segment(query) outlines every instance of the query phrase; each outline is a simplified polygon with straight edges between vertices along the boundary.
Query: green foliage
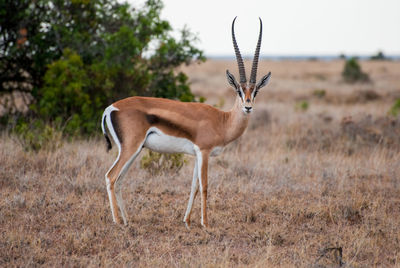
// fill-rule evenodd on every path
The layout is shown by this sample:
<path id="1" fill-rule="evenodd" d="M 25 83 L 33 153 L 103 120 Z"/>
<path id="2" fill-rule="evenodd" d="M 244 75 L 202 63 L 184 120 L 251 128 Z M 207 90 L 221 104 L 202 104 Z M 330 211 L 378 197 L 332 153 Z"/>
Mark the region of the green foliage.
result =
<path id="1" fill-rule="evenodd" d="M 88 132 L 94 131 L 97 127 L 96 120 L 100 113 L 102 104 L 101 100 L 90 95 L 88 88 L 90 84 L 89 78 L 81 57 L 70 49 L 66 49 L 61 59 L 52 63 L 49 67 L 44 78 L 44 86 L 41 91 L 42 96 L 37 105 L 38 114 L 43 118 L 51 118 L 56 122 L 60 123 L 65 121 L 65 132 L 72 134 L 81 130 Z"/>
<path id="2" fill-rule="evenodd" d="M 204 103 L 206 100 L 206 98 L 202 96 L 199 97 L 199 102 L 202 103 Z"/>
<path id="3" fill-rule="evenodd" d="M 390 114 L 394 116 L 397 117 L 400 112 L 400 99 L 397 99 L 389 111 L 389 115 Z"/>
<path id="4" fill-rule="evenodd" d="M 31 87 L 26 85 L 31 85 L 36 89 L 41 87 L 46 66 L 61 55 L 60 51 L 57 47 L 55 35 L 51 28 L 48 28 L 49 22 L 54 20 L 51 10 L 50 1 L 46 0 L 33 1 L 29 0 L 10 1 L 2 0 L 0 3 L 0 93 L 9 93 L 16 90 L 15 86 L 17 83 L 17 91 L 31 92 Z"/>
<path id="5" fill-rule="evenodd" d="M 309 104 L 307 100 L 303 100 L 303 101 L 297 103 L 296 105 L 296 109 L 303 111 L 304 111 L 308 110 L 309 106 Z"/>
<path id="6" fill-rule="evenodd" d="M 360 82 L 366 82 L 370 81 L 368 74 L 364 73 L 361 69 L 361 68 L 356 58 L 352 57 L 345 62 L 345 65 L 342 74 L 343 79 L 347 82 L 349 83 Z"/>
<path id="7" fill-rule="evenodd" d="M 62 133 L 59 127 L 55 127 L 49 124 L 45 124 L 42 120 L 36 120 L 33 122 L 28 123 L 24 121 L 19 122 L 14 129 L 14 133 L 18 141 L 26 151 L 32 151 L 36 152 L 40 150 L 45 150 L 54 151 L 62 146 Z"/>
<path id="8" fill-rule="evenodd" d="M 184 157 L 184 155 L 180 153 L 172 154 L 163 154 L 147 150 L 147 154 L 143 156 L 140 162 L 141 167 L 154 175 L 154 174 L 158 174 L 164 172 L 171 172 L 176 173 L 182 168 L 183 164 L 187 162 Z"/>
<path id="9" fill-rule="evenodd" d="M 108 104 L 125 97 L 139 95 L 178 99 L 182 101 L 196 101 L 190 90 L 188 78 L 184 73 L 174 71 L 180 64 L 188 64 L 195 60 L 204 61 L 203 53 L 192 44 L 197 40 L 187 29 L 182 29 L 180 38 L 174 38 L 171 33 L 172 29 L 168 22 L 159 18 L 163 6 L 161 0 L 147 0 L 143 8 L 134 10 L 128 3 L 120 3 L 116 0 L 38 0 L 38 1 L 0 2 L 0 14 L 7 13 L 7 22 L 1 17 L 0 49 L 2 60 L 0 67 L 0 78 L 5 75 L 9 81 L 19 81 L 33 85 L 33 91 L 29 91 L 34 98 L 31 113 L 38 121 L 53 122 L 57 125 L 63 124 L 65 134 L 89 134 L 97 130 L 102 111 Z M 27 30 L 27 41 L 18 45 L 15 41 L 21 29 Z M 0 82 L 0 93 L 19 89 L 8 89 Z M 15 77 L 21 72 L 27 75 Z M 3 28 L 9 21 L 12 25 Z M 9 39 L 10 34 L 15 37 Z"/>

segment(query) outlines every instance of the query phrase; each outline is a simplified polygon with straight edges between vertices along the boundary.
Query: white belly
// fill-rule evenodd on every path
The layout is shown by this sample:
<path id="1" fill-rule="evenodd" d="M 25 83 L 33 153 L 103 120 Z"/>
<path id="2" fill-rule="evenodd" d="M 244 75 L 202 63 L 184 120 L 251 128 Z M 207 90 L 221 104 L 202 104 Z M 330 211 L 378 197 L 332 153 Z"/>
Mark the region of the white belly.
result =
<path id="1" fill-rule="evenodd" d="M 183 138 L 176 137 L 167 135 L 157 128 L 153 127 L 149 129 L 147 137 L 145 142 L 143 146 L 151 150 L 162 153 L 183 153 L 188 154 L 195 155 L 194 144 L 190 140 Z"/>

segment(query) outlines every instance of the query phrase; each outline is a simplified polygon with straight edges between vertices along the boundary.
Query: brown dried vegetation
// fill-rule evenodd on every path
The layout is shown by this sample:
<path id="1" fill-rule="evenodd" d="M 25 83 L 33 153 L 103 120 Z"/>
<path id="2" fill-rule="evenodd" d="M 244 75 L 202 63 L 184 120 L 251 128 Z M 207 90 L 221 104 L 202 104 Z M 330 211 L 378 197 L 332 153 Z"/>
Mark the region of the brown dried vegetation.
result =
<path id="1" fill-rule="evenodd" d="M 240 139 L 227 147 L 222 155 L 211 160 L 209 179 L 209 213 L 211 229 L 204 230 L 200 225 L 200 201 L 196 199 L 191 230 L 187 230 L 182 221 L 189 194 L 194 160 L 188 156 L 188 163 L 177 173 L 165 173 L 153 174 L 141 169 L 139 161 L 134 163 L 124 182 L 124 196 L 130 223 L 126 227 L 113 224 L 105 187 L 104 174 L 114 160 L 117 152 L 106 153 L 103 140 L 65 142 L 61 148 L 52 152 L 41 151 L 35 154 L 27 152 L 13 138 L 3 133 L 0 142 L 0 266 L 123 266 L 140 267 L 167 266 L 190 267 L 194 266 L 219 267 L 245 266 L 258 267 L 282 266 L 333 267 L 343 265 L 350 267 L 387 266 L 399 266 L 400 259 L 400 120 L 386 116 L 396 90 L 400 90 L 398 82 L 400 62 L 370 63 L 362 68 L 371 74 L 374 85 L 348 85 L 340 83 L 340 70 L 334 75 L 337 62 L 294 62 L 263 62 L 259 65 L 269 67 L 274 75 L 270 87 L 261 92 L 250 127 Z M 225 92 L 224 71 L 228 63 L 208 62 L 202 67 L 193 67 L 191 74 L 194 80 L 213 67 L 219 70 L 221 83 L 215 90 Z M 355 91 L 375 90 L 380 97 L 356 102 L 328 102 L 338 94 L 350 97 Z M 309 96 L 310 108 L 304 112 L 295 111 L 294 104 L 299 96 Z M 315 88 L 326 88 L 326 95 L 316 98 L 312 95 Z M 210 104 L 219 99 L 204 91 Z M 381 74 L 382 64 L 390 65 Z"/>

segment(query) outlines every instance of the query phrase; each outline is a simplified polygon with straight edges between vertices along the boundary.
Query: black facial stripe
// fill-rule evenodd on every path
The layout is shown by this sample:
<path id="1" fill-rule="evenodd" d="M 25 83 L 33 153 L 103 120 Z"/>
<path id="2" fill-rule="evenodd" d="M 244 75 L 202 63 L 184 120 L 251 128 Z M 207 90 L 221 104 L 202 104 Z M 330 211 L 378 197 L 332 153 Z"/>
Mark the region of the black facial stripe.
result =
<path id="1" fill-rule="evenodd" d="M 258 90 L 255 90 L 253 97 L 254 98 L 255 98 L 258 92 Z"/>

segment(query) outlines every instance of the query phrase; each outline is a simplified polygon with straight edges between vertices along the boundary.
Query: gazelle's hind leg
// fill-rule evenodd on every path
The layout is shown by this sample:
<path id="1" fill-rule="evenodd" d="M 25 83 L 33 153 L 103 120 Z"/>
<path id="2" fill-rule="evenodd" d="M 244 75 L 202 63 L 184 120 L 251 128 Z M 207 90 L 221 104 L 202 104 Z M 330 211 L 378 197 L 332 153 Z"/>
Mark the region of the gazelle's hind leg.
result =
<path id="1" fill-rule="evenodd" d="M 124 136 L 122 132 L 116 133 L 111 117 L 111 113 L 119 110 L 111 105 L 106 109 L 105 113 L 107 113 L 106 118 L 107 126 L 112 137 L 119 150 L 117 158 L 106 174 L 105 177 L 108 195 L 114 223 L 121 223 L 121 215 L 125 225 L 127 224 L 125 207 L 124 206 L 121 193 L 121 186 L 122 178 L 126 173 L 129 167 L 140 152 L 144 143 L 146 133 L 132 133 L 128 136 Z M 118 116 L 117 116 L 114 123 L 118 124 Z M 118 137 L 118 136 L 122 137 L 122 143 Z"/>
<path id="2" fill-rule="evenodd" d="M 185 222 L 187 228 L 191 227 L 190 226 L 190 219 L 192 211 L 192 206 L 197 194 L 199 186 L 198 179 L 198 162 L 196 158 L 195 160 L 195 164 L 194 168 L 193 175 L 191 190 L 187 208 L 183 221 Z"/>
<path id="3" fill-rule="evenodd" d="M 126 216 L 126 212 L 123 201 L 122 196 L 121 187 L 122 181 L 124 176 L 135 159 L 140 152 L 143 146 L 143 140 L 142 142 L 138 142 L 136 146 L 123 147 L 116 161 L 110 169 L 106 174 L 106 182 L 109 199 L 114 222 L 121 223 L 121 216 L 125 226 L 127 223 Z"/>

